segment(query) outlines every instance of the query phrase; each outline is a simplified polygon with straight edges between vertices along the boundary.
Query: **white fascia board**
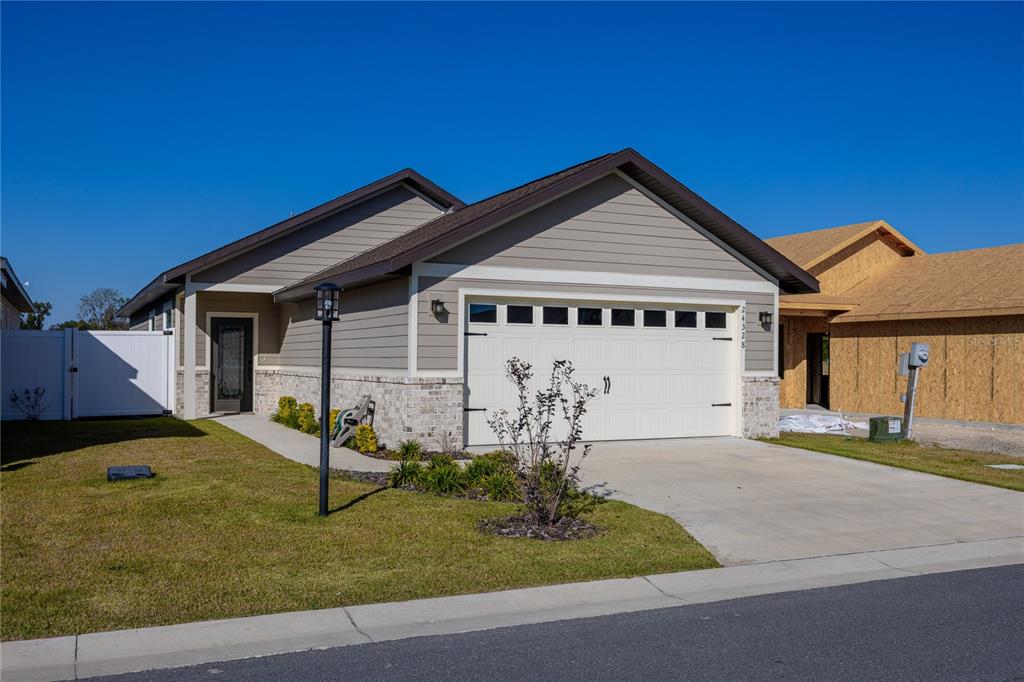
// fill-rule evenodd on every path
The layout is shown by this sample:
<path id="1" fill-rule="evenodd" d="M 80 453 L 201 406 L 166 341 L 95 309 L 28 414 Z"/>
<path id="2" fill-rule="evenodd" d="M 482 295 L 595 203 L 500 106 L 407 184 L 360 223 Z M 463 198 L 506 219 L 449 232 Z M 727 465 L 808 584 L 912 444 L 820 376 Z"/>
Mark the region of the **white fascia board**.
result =
<path id="1" fill-rule="evenodd" d="M 277 285 L 254 284 L 220 283 L 190 282 L 186 285 L 186 293 L 192 293 L 200 291 L 215 292 L 259 293 L 266 293 L 271 294 L 280 287 Z"/>
<path id="2" fill-rule="evenodd" d="M 650 275 L 609 272 L 539 269 L 496 266 L 435 263 L 417 263 L 415 272 L 420 276 L 503 281 L 517 281 L 533 283 L 577 284 L 674 289 L 704 290 L 749 293 L 778 293 L 778 285 L 771 282 L 683 276 Z"/>

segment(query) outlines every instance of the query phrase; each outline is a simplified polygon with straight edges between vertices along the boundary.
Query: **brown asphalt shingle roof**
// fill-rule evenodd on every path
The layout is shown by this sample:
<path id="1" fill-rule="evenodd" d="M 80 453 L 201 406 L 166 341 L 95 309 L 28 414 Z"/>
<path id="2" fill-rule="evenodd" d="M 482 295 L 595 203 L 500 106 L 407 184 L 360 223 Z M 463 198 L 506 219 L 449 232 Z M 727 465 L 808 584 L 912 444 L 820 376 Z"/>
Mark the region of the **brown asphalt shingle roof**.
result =
<path id="1" fill-rule="evenodd" d="M 444 242 L 452 232 L 460 227 L 510 205 L 517 201 L 551 186 L 562 180 L 577 174 L 597 164 L 612 155 L 605 154 L 595 158 L 487 198 L 454 211 L 442 215 L 387 242 L 286 287 L 281 291 L 287 291 L 332 278 L 389 260 L 415 249 L 419 249 L 432 243 Z"/>
<path id="2" fill-rule="evenodd" d="M 349 285 L 394 273 L 416 261 L 431 257 L 453 244 L 481 233 L 505 220 L 533 208 L 615 170 L 619 170 L 657 187 L 656 193 L 738 252 L 777 278 L 786 291 L 817 291 L 818 285 L 814 278 L 724 214 L 633 150 L 625 149 L 616 153 L 603 155 L 525 184 L 441 216 L 374 248 L 279 290 L 275 294 L 276 300 L 295 300 L 309 295 L 314 285 L 326 281 Z"/>

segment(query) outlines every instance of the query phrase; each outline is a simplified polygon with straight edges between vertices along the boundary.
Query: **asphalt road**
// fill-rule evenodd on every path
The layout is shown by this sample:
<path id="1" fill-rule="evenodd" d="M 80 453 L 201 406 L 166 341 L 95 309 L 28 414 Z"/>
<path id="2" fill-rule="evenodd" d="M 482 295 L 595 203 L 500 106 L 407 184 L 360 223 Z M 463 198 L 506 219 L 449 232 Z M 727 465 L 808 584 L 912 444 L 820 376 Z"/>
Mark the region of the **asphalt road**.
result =
<path id="1" fill-rule="evenodd" d="M 1024 565 L 932 575 L 756 597 L 637 613 L 541 624 L 462 634 L 408 639 L 106 678 L 112 680 L 448 680 L 683 679 L 706 680 L 796 679 L 817 680 L 1024 680 Z"/>

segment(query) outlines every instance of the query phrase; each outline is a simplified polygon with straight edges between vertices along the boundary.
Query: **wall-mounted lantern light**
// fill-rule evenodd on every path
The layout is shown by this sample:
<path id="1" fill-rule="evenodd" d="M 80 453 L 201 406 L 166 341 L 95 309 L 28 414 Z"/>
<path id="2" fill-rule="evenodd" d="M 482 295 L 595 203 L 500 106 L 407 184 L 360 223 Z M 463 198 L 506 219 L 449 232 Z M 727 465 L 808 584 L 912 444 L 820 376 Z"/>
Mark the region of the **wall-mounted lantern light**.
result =
<path id="1" fill-rule="evenodd" d="M 760 311 L 759 316 L 759 320 L 761 324 L 766 330 L 770 330 L 772 327 L 773 316 L 773 312 L 769 311 Z"/>
<path id="2" fill-rule="evenodd" d="M 431 311 L 434 317 L 438 318 L 446 314 L 445 304 L 442 300 L 438 299 L 433 299 L 431 302 Z"/>
<path id="3" fill-rule="evenodd" d="M 314 287 L 316 294 L 316 304 L 315 319 L 322 322 L 321 400 L 320 418 L 321 430 L 319 485 L 319 516 L 327 516 L 328 510 L 329 443 L 332 425 L 328 423 L 330 412 L 331 351 L 332 331 L 332 322 L 340 319 L 340 288 L 332 283 L 326 282 Z"/>
<path id="4" fill-rule="evenodd" d="M 320 284 L 315 287 L 316 295 L 316 308 L 315 319 L 319 321 L 336 321 L 340 319 L 340 295 L 341 289 L 332 283 L 327 282 Z"/>

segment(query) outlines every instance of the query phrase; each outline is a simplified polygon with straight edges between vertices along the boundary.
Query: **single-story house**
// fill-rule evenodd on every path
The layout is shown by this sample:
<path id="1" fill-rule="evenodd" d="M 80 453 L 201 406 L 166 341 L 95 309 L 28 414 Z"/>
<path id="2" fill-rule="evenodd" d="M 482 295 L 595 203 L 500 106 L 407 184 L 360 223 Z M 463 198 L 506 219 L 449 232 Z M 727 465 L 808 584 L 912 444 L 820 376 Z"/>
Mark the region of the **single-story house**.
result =
<path id="1" fill-rule="evenodd" d="M 368 393 L 377 401 L 377 429 L 388 444 L 411 436 L 430 442 L 443 434 L 470 445 L 496 442 L 486 423 L 487 412 L 512 405 L 513 393 L 502 366 L 511 355 L 527 360 L 543 376 L 557 357 L 573 361 L 579 377 L 598 389 L 585 429 L 585 438 L 596 440 L 775 433 L 778 407 L 777 338 L 778 295 L 817 292 L 816 279 L 631 148 L 592 159 L 469 205 L 413 170 L 401 171 L 159 274 L 120 310 L 134 329 L 176 328 L 179 356 L 177 413 L 188 418 L 224 411 L 272 412 L 282 394 L 318 404 L 322 325 L 314 319 L 314 286 L 329 281 L 341 287 L 342 318 L 333 327 L 332 406 L 346 406 Z"/>
<path id="2" fill-rule="evenodd" d="M 856 413 L 902 414 L 907 378 L 899 374 L 899 357 L 915 340 L 930 344 L 930 361 L 920 374 L 915 414 L 924 417 L 1007 423 L 1024 423 L 1024 244 L 929 255 L 885 221 L 879 220 L 768 239 L 768 243 L 820 280 L 820 292 L 780 296 L 780 344 L 781 406 L 798 409 L 810 404 Z"/>
<path id="3" fill-rule="evenodd" d="M 20 329 L 21 315 L 33 311 L 33 302 L 31 298 L 6 257 L 0 257 L 0 330 Z"/>

